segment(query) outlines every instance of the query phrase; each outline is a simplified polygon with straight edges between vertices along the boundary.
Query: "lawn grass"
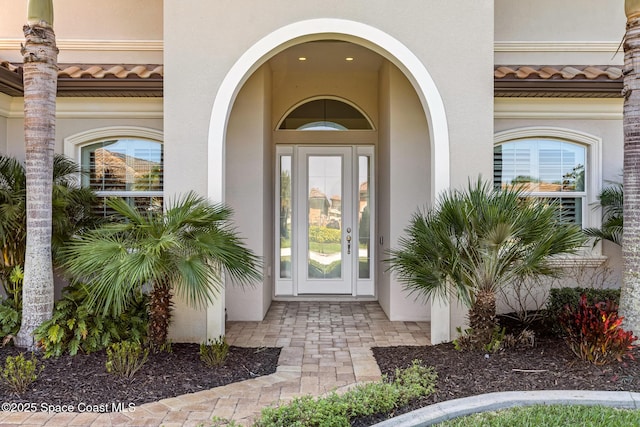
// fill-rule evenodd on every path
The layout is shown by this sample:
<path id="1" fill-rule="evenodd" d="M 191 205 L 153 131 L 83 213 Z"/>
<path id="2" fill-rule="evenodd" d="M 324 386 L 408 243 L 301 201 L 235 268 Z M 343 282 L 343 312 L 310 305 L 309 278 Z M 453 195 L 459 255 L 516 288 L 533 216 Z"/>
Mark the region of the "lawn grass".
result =
<path id="1" fill-rule="evenodd" d="M 551 427 L 568 427 L 572 426 L 589 427 L 624 427 L 640 425 L 640 410 L 628 410 L 599 406 L 565 405 L 536 405 L 528 407 L 519 407 L 492 412 L 480 413 L 440 423 L 437 427 L 475 427 L 479 426 L 488 427 L 536 427 L 540 426 Z"/>

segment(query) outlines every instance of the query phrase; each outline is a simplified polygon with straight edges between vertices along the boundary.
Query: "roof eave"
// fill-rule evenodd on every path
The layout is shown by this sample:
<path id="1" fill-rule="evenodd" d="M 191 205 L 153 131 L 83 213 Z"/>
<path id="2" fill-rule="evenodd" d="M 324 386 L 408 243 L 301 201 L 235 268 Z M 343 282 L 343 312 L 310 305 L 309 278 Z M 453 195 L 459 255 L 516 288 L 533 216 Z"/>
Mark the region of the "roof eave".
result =
<path id="1" fill-rule="evenodd" d="M 4 67 L 0 67 L 0 93 L 6 94 L 10 96 L 23 96 L 23 86 L 22 75 L 15 71 L 12 71 Z"/>
<path id="2" fill-rule="evenodd" d="M 496 78 L 494 81 L 494 97 L 554 97 L 607 98 L 622 98 L 623 80 L 589 80 L 585 79 L 577 80 L 553 80 L 531 79 L 514 79 Z"/>
<path id="3" fill-rule="evenodd" d="M 61 97 L 92 97 L 96 96 L 107 97 L 163 97 L 163 82 L 162 78 L 139 79 L 118 79 L 114 78 L 98 79 L 86 79 L 58 78 L 58 84 L 57 95 Z"/>

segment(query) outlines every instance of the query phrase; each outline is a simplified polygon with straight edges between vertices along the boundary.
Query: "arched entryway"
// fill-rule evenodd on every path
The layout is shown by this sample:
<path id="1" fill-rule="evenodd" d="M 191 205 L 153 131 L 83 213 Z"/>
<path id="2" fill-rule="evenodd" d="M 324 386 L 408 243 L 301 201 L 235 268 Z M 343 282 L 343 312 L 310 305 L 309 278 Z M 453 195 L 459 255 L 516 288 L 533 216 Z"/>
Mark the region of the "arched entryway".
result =
<path id="1" fill-rule="evenodd" d="M 402 191 L 411 200 L 411 185 L 418 185 L 427 188 L 413 205 L 407 203 L 401 216 L 393 209 L 403 204 L 389 202 L 390 207 L 381 214 L 382 227 L 397 230 L 414 209 L 430 201 L 449 185 L 449 144 L 446 118 L 441 98 L 433 81 L 421 62 L 400 42 L 378 29 L 357 22 L 333 19 L 317 19 L 292 24 L 274 31 L 248 49 L 233 66 L 222 83 L 213 105 L 209 134 L 209 166 L 208 195 L 212 200 L 227 201 L 225 189 L 235 197 L 244 191 L 236 188 L 234 183 L 253 170 L 249 167 L 240 174 L 237 159 L 241 153 L 230 148 L 240 144 L 228 145 L 231 141 L 247 141 L 251 138 L 263 138 L 261 156 L 255 165 L 270 163 L 275 173 L 275 163 L 268 158 L 272 153 L 267 147 L 275 146 L 276 138 L 265 131 L 270 128 L 275 132 L 283 104 L 289 108 L 303 100 L 283 97 L 271 100 L 262 99 L 262 104 L 250 103 L 243 104 L 243 99 L 259 100 L 265 89 L 276 87 L 272 79 L 278 75 L 265 68 L 265 64 L 287 49 L 315 42 L 339 42 L 368 50 L 384 60 L 387 68 L 379 73 L 385 74 L 385 81 L 404 80 L 416 102 L 412 112 L 418 112 L 423 121 L 422 138 L 414 138 L 414 144 L 425 152 L 423 164 L 417 164 L 412 169 L 422 169 L 425 175 L 422 182 L 406 182 Z M 390 282 L 390 277 L 380 277 L 381 282 L 388 281 L 375 296 L 392 320 L 403 320 L 400 305 L 406 299 L 398 285 Z M 393 163 L 397 153 L 388 151 L 391 144 L 389 136 L 385 147 L 380 136 L 374 144 L 380 152 L 379 157 L 390 162 L 387 168 L 381 167 L 386 194 L 400 194 L 391 188 L 398 180 L 386 179 L 392 174 L 402 177 L 402 165 Z M 431 305 L 432 342 L 449 340 L 449 312 L 448 303 Z M 378 90 L 385 96 L 387 108 L 375 108 L 380 127 L 388 132 L 390 127 L 384 124 L 399 105 L 383 83 Z M 208 309 L 208 334 L 212 335 L 223 327 L 223 306 L 213 306 Z M 260 111 L 259 117 L 270 117 L 261 125 L 262 135 L 256 132 L 252 135 L 239 125 L 237 120 L 251 120 L 257 107 Z M 274 247 L 274 233 L 268 229 L 266 222 L 255 229 L 261 236 L 259 248 L 266 254 L 267 247 Z M 265 288 L 258 290 L 258 305 L 266 306 L 274 292 Z M 271 188 L 264 174 L 260 180 L 262 187 L 257 193 L 263 198 Z M 382 233 L 379 239 L 380 248 L 394 239 L 394 232 Z M 267 258 L 265 271 L 272 282 L 274 259 Z M 412 146 L 406 145 L 403 153 L 409 162 L 420 157 L 411 155 Z M 270 215 L 268 203 L 263 203 L 264 212 L 251 212 L 262 217 Z M 334 147 L 346 146 L 341 141 L 327 144 Z M 318 143 L 301 140 L 296 142 L 300 145 Z M 239 302 L 246 308 L 249 300 Z M 362 146 L 356 141 L 352 147 Z M 238 98 L 242 90 L 246 94 Z M 407 124 L 399 122 L 398 127 Z"/>

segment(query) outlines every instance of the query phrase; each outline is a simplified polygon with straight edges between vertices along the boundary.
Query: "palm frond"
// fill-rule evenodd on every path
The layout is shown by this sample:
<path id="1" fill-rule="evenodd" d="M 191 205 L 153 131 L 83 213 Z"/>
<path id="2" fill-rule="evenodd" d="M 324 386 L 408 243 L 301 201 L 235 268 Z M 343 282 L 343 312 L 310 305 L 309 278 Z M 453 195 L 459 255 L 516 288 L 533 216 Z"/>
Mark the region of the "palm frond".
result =
<path id="1" fill-rule="evenodd" d="M 161 214 L 140 211 L 121 199 L 111 199 L 106 202 L 122 220 L 103 225 L 82 235 L 64 250 L 65 266 L 70 274 L 89 283 L 95 303 L 104 309 L 118 313 L 123 311 L 128 301 L 122 295 L 136 288 L 169 284 L 177 294 L 194 307 L 200 307 L 213 301 L 223 285 L 222 280 L 223 271 L 239 283 L 250 283 L 261 278 L 259 257 L 246 247 L 231 224 L 232 211 L 227 206 L 212 204 L 193 192 L 166 203 L 166 211 Z"/>
<path id="2" fill-rule="evenodd" d="M 521 188 L 496 189 L 488 183 L 479 179 L 475 182 L 470 182 L 465 190 L 451 190 L 442 194 L 433 209 L 415 214 L 405 230 L 405 236 L 399 239 L 398 248 L 388 251 L 390 257 L 386 261 L 407 290 L 427 298 L 454 295 L 468 306 L 473 305 L 478 291 L 482 290 L 491 293 L 518 278 L 536 275 L 552 275 L 558 272 L 549 261 L 555 255 L 575 252 L 586 241 L 578 226 L 562 223 L 556 220 L 555 206 L 541 203 L 527 195 Z"/>

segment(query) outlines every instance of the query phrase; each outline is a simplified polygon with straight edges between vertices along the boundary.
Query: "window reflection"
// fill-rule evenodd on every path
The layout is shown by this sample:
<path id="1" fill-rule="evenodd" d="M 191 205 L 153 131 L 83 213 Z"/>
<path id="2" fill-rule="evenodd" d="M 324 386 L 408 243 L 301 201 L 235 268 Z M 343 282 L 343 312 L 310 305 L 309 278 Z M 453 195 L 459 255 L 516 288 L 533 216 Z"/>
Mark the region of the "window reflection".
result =
<path id="1" fill-rule="evenodd" d="M 280 278 L 292 278 L 292 255 L 291 251 L 292 227 L 292 204 L 291 161 L 291 156 L 281 156 L 280 161 Z"/>
<path id="2" fill-rule="evenodd" d="M 358 162 L 359 186 L 359 193 L 358 216 L 359 220 L 358 227 L 358 236 L 359 240 L 358 249 L 358 272 L 360 279 L 369 279 L 371 276 L 370 270 L 371 258 L 371 237 L 370 214 L 369 208 L 370 202 L 370 160 L 369 156 L 359 156 Z"/>
<path id="3" fill-rule="evenodd" d="M 163 151 L 161 143 L 154 141 L 134 139 L 119 139 L 100 142 L 83 147 L 81 151 L 81 158 L 82 168 L 89 173 L 83 176 L 83 185 L 95 190 L 101 199 L 99 205 L 95 207 L 96 213 L 103 215 L 111 214 L 105 203 L 106 197 L 121 197 L 128 201 L 131 205 L 144 210 L 160 212 L 162 208 L 163 174 Z"/>
<path id="4" fill-rule="evenodd" d="M 314 279 L 341 278 L 342 255 L 342 156 L 308 156 L 308 163 L 308 268 L 308 278 Z"/>
<path id="5" fill-rule="evenodd" d="M 565 141 L 545 139 L 524 139 L 504 143 L 494 148 L 494 187 L 499 188 L 519 187 L 532 196 L 537 197 L 546 203 L 555 204 L 558 208 L 558 214 L 561 221 L 571 222 L 582 225 L 582 212 L 586 196 L 585 174 L 586 156 L 586 147 Z"/>

